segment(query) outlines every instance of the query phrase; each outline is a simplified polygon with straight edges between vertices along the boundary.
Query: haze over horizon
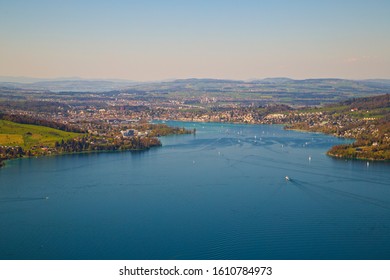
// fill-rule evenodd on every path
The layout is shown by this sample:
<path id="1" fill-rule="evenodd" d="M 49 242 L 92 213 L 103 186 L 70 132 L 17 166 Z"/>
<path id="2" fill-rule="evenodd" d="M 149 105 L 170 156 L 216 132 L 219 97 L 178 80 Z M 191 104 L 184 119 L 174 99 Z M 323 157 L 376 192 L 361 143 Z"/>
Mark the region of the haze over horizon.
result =
<path id="1" fill-rule="evenodd" d="M 0 76 L 51 79 L 61 77 L 80 77 L 84 79 L 121 79 L 137 81 L 148 81 L 189 78 L 208 78 L 245 80 L 272 77 L 287 77 L 295 79 L 320 78 L 340 78 L 351 79 L 390 78 L 390 18 L 388 14 L 390 2 L 381 0 L 365 1 L 294 1 L 281 0 L 277 1 L 201 1 L 110 1 L 18 1 L 0 2 L 2 13 L 0 20 Z"/>

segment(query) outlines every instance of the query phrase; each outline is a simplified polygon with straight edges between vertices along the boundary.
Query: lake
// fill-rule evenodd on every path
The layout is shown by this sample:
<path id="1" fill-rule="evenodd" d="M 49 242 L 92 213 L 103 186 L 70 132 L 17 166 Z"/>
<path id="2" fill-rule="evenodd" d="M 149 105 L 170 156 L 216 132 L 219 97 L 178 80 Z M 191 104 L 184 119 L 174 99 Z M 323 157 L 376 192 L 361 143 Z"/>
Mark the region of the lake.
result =
<path id="1" fill-rule="evenodd" d="M 350 161 L 330 158 L 325 153 L 331 146 L 351 141 L 320 134 L 283 130 L 283 126 L 167 122 L 173 125 L 197 130 L 197 134 L 162 137 L 163 147 L 137 152 L 90 153 L 8 161 L 0 171 L 0 259 L 242 259 L 390 259 L 390 163 L 384 162 Z"/>

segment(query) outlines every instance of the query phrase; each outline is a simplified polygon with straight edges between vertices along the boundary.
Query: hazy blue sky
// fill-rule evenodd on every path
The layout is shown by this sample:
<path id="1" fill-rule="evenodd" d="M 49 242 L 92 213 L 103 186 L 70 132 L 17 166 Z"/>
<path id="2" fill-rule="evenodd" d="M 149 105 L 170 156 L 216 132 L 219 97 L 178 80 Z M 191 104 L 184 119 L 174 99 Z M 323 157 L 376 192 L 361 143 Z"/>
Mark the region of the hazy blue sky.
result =
<path id="1" fill-rule="evenodd" d="M 0 0 L 0 76 L 26 76 L 46 78 L 76 76 L 87 78 L 120 78 L 134 80 L 156 80 L 174 78 L 203 77 L 245 79 L 284 76 L 295 78 L 334 77 L 358 79 L 363 78 L 390 78 L 390 0 L 342 1 L 264 0 L 252 1 L 248 0 L 226 1 L 211 0 L 151 1 L 97 1 L 65 1 L 38 1 Z"/>

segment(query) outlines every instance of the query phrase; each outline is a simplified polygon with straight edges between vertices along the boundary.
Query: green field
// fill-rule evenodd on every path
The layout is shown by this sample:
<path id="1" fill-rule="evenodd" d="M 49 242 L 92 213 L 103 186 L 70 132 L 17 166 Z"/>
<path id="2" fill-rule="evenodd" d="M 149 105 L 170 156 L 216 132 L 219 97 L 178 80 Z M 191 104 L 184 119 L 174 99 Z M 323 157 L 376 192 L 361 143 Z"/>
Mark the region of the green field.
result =
<path id="1" fill-rule="evenodd" d="M 25 124 L 21 124 L 3 120 L 0 120 L 0 145 L 9 146 L 20 146 L 24 149 L 29 149 L 33 146 L 38 145 L 53 147 L 56 141 L 61 142 L 62 138 L 65 142 L 65 140 L 72 139 L 82 135 L 83 134 L 62 131 L 51 128 L 41 126 Z"/>

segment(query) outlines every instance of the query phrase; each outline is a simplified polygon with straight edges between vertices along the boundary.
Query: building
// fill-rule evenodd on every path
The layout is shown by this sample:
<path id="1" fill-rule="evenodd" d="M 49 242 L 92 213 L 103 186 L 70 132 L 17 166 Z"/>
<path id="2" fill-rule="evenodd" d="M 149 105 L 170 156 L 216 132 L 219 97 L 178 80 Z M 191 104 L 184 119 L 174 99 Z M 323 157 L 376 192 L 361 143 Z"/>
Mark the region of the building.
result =
<path id="1" fill-rule="evenodd" d="M 121 131 L 122 136 L 125 137 L 132 137 L 139 134 L 138 133 L 136 130 L 132 129 L 127 129 L 129 130 Z"/>

